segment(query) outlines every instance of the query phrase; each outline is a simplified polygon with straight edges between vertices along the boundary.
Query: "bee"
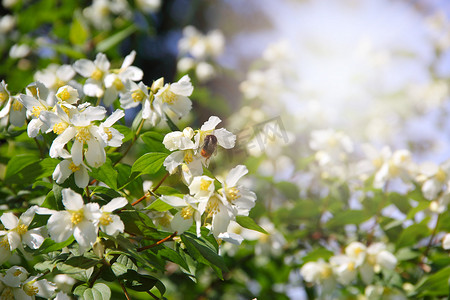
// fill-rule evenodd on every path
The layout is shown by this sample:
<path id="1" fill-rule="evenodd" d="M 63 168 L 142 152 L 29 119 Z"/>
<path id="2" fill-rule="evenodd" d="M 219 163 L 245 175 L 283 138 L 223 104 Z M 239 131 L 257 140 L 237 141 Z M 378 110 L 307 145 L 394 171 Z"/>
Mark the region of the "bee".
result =
<path id="1" fill-rule="evenodd" d="M 212 135 L 206 135 L 200 154 L 207 159 L 208 159 L 216 152 L 217 144 L 217 138 L 216 136 L 211 134 Z"/>

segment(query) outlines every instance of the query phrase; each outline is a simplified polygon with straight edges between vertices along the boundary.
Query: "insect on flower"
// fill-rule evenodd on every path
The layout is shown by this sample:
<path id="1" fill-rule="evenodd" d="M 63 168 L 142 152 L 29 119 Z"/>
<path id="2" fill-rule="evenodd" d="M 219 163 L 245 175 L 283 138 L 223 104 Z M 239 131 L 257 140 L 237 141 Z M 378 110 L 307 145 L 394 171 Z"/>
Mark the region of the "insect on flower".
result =
<path id="1" fill-rule="evenodd" d="M 212 135 L 207 135 L 204 140 L 204 142 L 200 154 L 207 159 L 208 159 L 216 152 L 217 146 L 218 141 L 216 136 L 211 134 Z"/>

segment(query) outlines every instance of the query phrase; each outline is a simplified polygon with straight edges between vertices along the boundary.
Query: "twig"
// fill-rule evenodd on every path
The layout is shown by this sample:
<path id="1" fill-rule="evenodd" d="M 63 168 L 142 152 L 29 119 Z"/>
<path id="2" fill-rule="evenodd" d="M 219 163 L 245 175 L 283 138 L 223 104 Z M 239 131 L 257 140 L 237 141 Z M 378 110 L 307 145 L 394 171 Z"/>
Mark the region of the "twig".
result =
<path id="1" fill-rule="evenodd" d="M 131 300 L 131 299 L 127 291 L 125 285 L 124 287 L 123 282 L 119 281 L 119 283 L 124 293 L 126 298 L 128 299 L 126 300 Z"/>
<path id="2" fill-rule="evenodd" d="M 156 243 L 146 246 L 142 247 L 137 249 L 138 252 L 142 252 L 143 251 L 157 246 L 171 239 L 177 235 L 177 231 L 175 231 L 175 232 L 163 239 L 156 242 Z"/>
<path id="3" fill-rule="evenodd" d="M 441 218 L 441 214 L 438 214 L 438 215 L 435 226 L 434 227 L 429 241 L 421 257 L 420 264 L 419 264 L 421 267 L 425 272 L 429 272 L 425 266 L 425 265 L 424 261 L 427 256 L 432 244 L 436 234 L 439 223 Z"/>
<path id="4" fill-rule="evenodd" d="M 150 196 L 150 194 L 155 192 L 161 185 L 170 174 L 168 173 L 165 174 L 165 175 L 160 181 L 151 191 L 151 193 L 147 193 L 143 196 L 131 204 L 133 206 L 137 205 L 139 203 L 149 196 Z"/>
<path id="5" fill-rule="evenodd" d="M 154 299 L 158 300 L 161 298 L 159 298 L 151 292 L 149 291 L 147 291 L 148 294 L 154 298 Z"/>

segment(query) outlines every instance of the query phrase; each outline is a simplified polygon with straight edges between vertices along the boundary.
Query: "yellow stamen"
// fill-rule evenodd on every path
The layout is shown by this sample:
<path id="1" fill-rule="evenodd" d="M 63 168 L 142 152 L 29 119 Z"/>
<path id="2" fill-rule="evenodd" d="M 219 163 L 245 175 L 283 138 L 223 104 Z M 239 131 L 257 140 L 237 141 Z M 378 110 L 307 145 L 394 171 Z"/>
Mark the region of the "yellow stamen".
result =
<path id="1" fill-rule="evenodd" d="M 446 172 L 440 168 L 439 169 L 435 176 L 438 181 L 444 183 L 447 177 L 447 176 Z"/>
<path id="2" fill-rule="evenodd" d="M 80 166 L 75 165 L 72 161 L 71 163 L 70 163 L 68 168 L 74 173 L 80 170 Z"/>
<path id="3" fill-rule="evenodd" d="M 163 102 L 170 104 L 174 104 L 174 103 L 177 99 L 177 95 L 173 93 L 173 92 L 168 89 L 163 93 L 162 94 L 162 98 Z"/>
<path id="4" fill-rule="evenodd" d="M 219 202 L 220 200 L 216 197 L 215 196 L 210 198 L 207 204 L 206 211 L 208 216 L 211 216 L 219 212 L 220 212 Z"/>
<path id="5" fill-rule="evenodd" d="M 193 160 L 193 152 L 190 150 L 186 151 L 185 150 L 184 160 L 187 164 L 191 163 Z"/>
<path id="6" fill-rule="evenodd" d="M 114 87 L 115 85 L 116 90 L 118 90 L 119 91 L 124 89 L 124 85 L 122 81 L 118 78 L 115 78 L 115 79 L 113 83 Z"/>
<path id="7" fill-rule="evenodd" d="M 55 81 L 55 82 L 52 87 L 57 90 L 63 86 L 66 85 L 66 84 L 67 83 L 62 80 L 58 78 Z"/>
<path id="8" fill-rule="evenodd" d="M 31 114 L 33 116 L 36 118 L 38 118 L 39 117 L 42 110 L 44 110 L 44 107 L 40 106 L 33 106 Z"/>
<path id="9" fill-rule="evenodd" d="M 70 99 L 70 94 L 67 89 L 66 87 L 64 90 L 57 94 L 57 95 L 62 101 L 66 101 Z"/>
<path id="10" fill-rule="evenodd" d="M 20 102 L 16 100 L 14 100 L 12 106 L 14 111 L 21 111 L 23 108 L 23 104 Z"/>
<path id="11" fill-rule="evenodd" d="M 55 124 L 53 127 L 53 132 L 59 135 L 60 134 L 64 132 L 68 126 L 68 124 L 64 122 L 62 122 Z"/>
<path id="12" fill-rule="evenodd" d="M 396 176 L 399 175 L 400 171 L 399 167 L 394 164 L 395 163 L 390 162 L 389 165 L 389 172 L 392 176 Z"/>
<path id="13" fill-rule="evenodd" d="M 89 131 L 87 127 L 78 127 L 77 129 L 77 133 L 75 134 L 75 138 L 81 143 L 83 143 L 89 140 L 91 136 Z"/>
<path id="14" fill-rule="evenodd" d="M 91 75 L 91 78 L 97 81 L 101 80 L 103 76 L 103 72 L 97 68 Z"/>
<path id="15" fill-rule="evenodd" d="M 191 206 L 186 206 L 188 207 L 184 207 L 181 212 L 181 216 L 185 219 L 189 219 L 192 218 L 192 217 L 194 213 L 194 208 Z"/>
<path id="16" fill-rule="evenodd" d="M 0 247 L 2 247 L 8 250 L 10 249 L 10 246 L 7 236 L 3 236 L 5 237 L 0 241 Z"/>
<path id="17" fill-rule="evenodd" d="M 145 95 L 143 91 L 139 89 L 134 91 L 133 91 L 132 95 L 131 95 L 134 102 L 141 102 L 145 97 Z"/>
<path id="18" fill-rule="evenodd" d="M 72 212 L 71 220 L 72 224 L 76 225 L 80 223 L 84 218 L 84 213 L 81 209 L 80 211 Z"/>
<path id="19" fill-rule="evenodd" d="M 113 221 L 113 220 L 110 215 L 110 213 L 108 213 L 104 212 L 100 218 L 99 221 L 101 225 L 106 226 L 112 223 Z"/>
<path id="20" fill-rule="evenodd" d="M 328 278 L 332 275 L 332 271 L 330 267 L 325 267 L 320 273 L 321 277 L 324 279 Z"/>
<path id="21" fill-rule="evenodd" d="M 232 202 L 239 198 L 242 195 L 239 195 L 240 190 L 235 187 L 233 187 L 231 188 L 226 189 L 226 196 L 228 201 L 231 202 Z"/>
<path id="22" fill-rule="evenodd" d="M 200 188 L 201 191 L 207 191 L 212 182 L 204 179 L 201 179 Z"/>
<path id="23" fill-rule="evenodd" d="M 7 92 L 3 91 L 4 92 L 0 92 L 0 103 L 2 103 L 7 100 L 9 99 L 9 94 Z"/>
<path id="24" fill-rule="evenodd" d="M 24 283 L 23 289 L 25 293 L 29 296 L 33 296 L 37 294 L 39 292 L 39 288 L 38 287 L 33 285 L 35 281 L 31 281 L 25 284 Z"/>
<path id="25" fill-rule="evenodd" d="M 381 168 L 382 164 L 383 164 L 383 160 L 380 158 L 376 158 L 372 160 L 372 163 L 374 167 L 378 169 Z"/>
<path id="26" fill-rule="evenodd" d="M 112 139 L 112 137 L 113 137 L 111 132 L 109 128 L 104 128 L 104 132 L 106 133 L 108 137 L 108 141 Z"/>
<path id="27" fill-rule="evenodd" d="M 170 225 L 171 219 L 170 217 L 167 213 L 165 214 L 161 217 L 158 218 L 158 221 L 160 225 L 167 227 Z"/>
<path id="28" fill-rule="evenodd" d="M 18 234 L 22 235 L 26 233 L 28 230 L 28 226 L 25 225 L 25 224 L 21 224 L 19 225 L 14 229 L 16 230 Z"/>
<path id="29" fill-rule="evenodd" d="M 353 262 L 349 262 L 347 266 L 347 269 L 350 271 L 354 271 L 355 269 L 355 263 Z"/>
<path id="30" fill-rule="evenodd" d="M 19 270 L 16 270 L 13 274 L 14 277 L 16 277 L 20 276 L 23 272 Z"/>
<path id="31" fill-rule="evenodd" d="M 359 255 L 362 251 L 363 253 L 364 249 L 360 247 L 356 247 L 354 251 L 356 255 Z"/>

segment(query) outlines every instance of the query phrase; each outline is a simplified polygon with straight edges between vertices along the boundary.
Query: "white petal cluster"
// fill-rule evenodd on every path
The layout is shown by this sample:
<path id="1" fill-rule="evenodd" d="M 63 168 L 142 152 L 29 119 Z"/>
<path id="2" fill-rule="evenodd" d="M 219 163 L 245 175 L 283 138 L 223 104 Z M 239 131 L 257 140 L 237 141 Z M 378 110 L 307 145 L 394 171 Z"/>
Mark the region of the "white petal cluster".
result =
<path id="1" fill-rule="evenodd" d="M 115 210 L 124 207 L 128 202 L 126 199 L 121 197 L 112 199 L 109 203 L 100 208 L 99 204 L 92 202 L 85 204 L 81 195 L 68 188 L 62 190 L 62 200 L 65 210 L 63 211 L 57 211 L 41 208 L 36 211 L 40 214 L 51 214 L 47 224 L 48 232 L 51 238 L 56 242 L 64 242 L 73 235 L 80 248 L 80 252 L 85 252 L 93 246 L 97 239 L 99 227 L 105 233 L 112 236 L 116 235 L 124 230 L 124 224 L 117 215 L 111 214 Z"/>

